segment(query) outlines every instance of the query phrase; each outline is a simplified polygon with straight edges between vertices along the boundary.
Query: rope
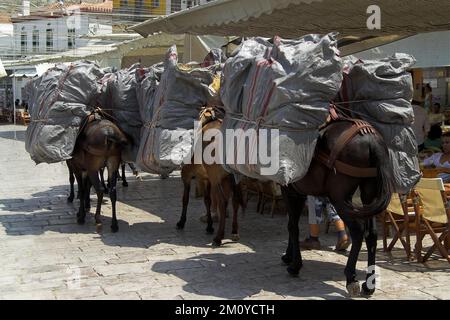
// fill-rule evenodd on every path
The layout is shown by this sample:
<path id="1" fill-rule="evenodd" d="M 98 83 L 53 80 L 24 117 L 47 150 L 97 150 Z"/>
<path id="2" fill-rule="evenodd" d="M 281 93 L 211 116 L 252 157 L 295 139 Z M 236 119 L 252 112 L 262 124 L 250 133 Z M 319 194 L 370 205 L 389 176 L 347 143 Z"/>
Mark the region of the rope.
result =
<path id="1" fill-rule="evenodd" d="M 229 113 L 225 115 L 230 119 L 246 123 L 256 125 L 254 126 L 272 129 L 277 129 L 285 131 L 299 132 L 308 131 L 312 131 L 317 129 L 316 127 L 304 128 L 295 128 L 283 126 L 266 124 L 263 117 L 258 117 L 258 119 L 254 120 L 247 119 L 243 114 Z"/>

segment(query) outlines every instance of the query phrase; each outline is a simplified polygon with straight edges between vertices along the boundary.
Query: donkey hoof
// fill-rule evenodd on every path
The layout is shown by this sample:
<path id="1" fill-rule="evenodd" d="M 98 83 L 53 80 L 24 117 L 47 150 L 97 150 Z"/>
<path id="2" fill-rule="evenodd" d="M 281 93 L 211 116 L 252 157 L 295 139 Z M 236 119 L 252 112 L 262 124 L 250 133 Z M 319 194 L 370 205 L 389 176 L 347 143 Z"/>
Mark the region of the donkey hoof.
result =
<path id="1" fill-rule="evenodd" d="M 83 217 L 84 218 L 79 217 L 77 218 L 77 222 L 80 226 L 81 225 L 85 224 L 85 218 Z"/>
<path id="2" fill-rule="evenodd" d="M 119 228 L 118 225 L 111 225 L 111 229 L 113 233 L 114 231 L 114 233 L 118 232 Z"/>
<path id="3" fill-rule="evenodd" d="M 100 223 L 96 223 L 96 231 L 97 233 L 101 233 L 102 231 L 102 224 Z"/>
<path id="4" fill-rule="evenodd" d="M 360 296 L 361 288 L 360 290 L 360 285 L 358 281 L 354 282 L 353 282 L 347 285 L 346 288 L 348 292 L 351 297 L 356 297 Z"/>
<path id="5" fill-rule="evenodd" d="M 292 257 L 286 254 L 282 256 L 281 259 L 285 264 L 289 264 L 293 261 Z"/>
<path id="6" fill-rule="evenodd" d="M 220 245 L 221 247 L 222 241 L 222 240 L 217 238 L 214 238 L 213 241 L 213 246 L 219 247 Z"/>
<path id="7" fill-rule="evenodd" d="M 121 184 L 125 187 L 128 187 L 128 182 L 125 181 Z"/>
<path id="8" fill-rule="evenodd" d="M 207 227 L 206 230 L 207 234 L 213 234 L 214 232 L 214 228 L 212 227 Z"/>
<path id="9" fill-rule="evenodd" d="M 362 288 L 361 295 L 366 296 L 370 296 L 374 294 L 375 290 L 375 288 L 369 289 L 367 285 L 367 282 L 365 282 L 362 284 Z"/>
<path id="10" fill-rule="evenodd" d="M 67 198 L 67 202 L 69 203 L 73 203 L 74 197 L 75 196 L 70 196 Z"/>
<path id="11" fill-rule="evenodd" d="M 287 269 L 287 273 L 288 271 L 289 275 L 296 277 L 300 274 L 299 273 L 301 267 L 295 266 L 288 266 Z"/>
<path id="12" fill-rule="evenodd" d="M 179 222 L 176 224 L 176 228 L 179 230 L 180 230 L 184 229 L 185 223 Z"/>
<path id="13" fill-rule="evenodd" d="M 235 233 L 237 234 L 232 234 L 231 237 L 232 241 L 235 241 L 236 242 L 240 240 L 240 238 L 239 234 Z"/>

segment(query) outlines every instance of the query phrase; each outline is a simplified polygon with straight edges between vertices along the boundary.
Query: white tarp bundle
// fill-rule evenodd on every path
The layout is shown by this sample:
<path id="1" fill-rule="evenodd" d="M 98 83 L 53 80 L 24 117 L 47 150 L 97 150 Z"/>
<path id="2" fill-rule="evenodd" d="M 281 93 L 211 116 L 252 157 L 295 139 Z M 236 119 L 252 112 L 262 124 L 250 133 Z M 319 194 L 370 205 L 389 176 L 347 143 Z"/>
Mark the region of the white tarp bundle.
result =
<path id="1" fill-rule="evenodd" d="M 343 101 L 351 101 L 340 106 L 351 110 L 353 117 L 362 119 L 372 124 L 382 135 L 388 147 L 390 159 L 393 166 L 394 187 L 396 192 L 406 193 L 417 183 L 421 176 L 417 155 L 418 151 L 415 136 L 411 126 L 414 119 L 413 109 L 410 102 L 413 96 L 413 88 L 411 74 L 407 71 L 416 62 L 412 55 L 398 53 L 390 57 L 379 60 L 360 60 L 350 57 L 345 61 L 344 74 L 344 80 L 340 96 Z"/>
<path id="2" fill-rule="evenodd" d="M 111 115 L 114 121 L 124 133 L 126 133 L 133 143 L 128 144 L 122 152 L 122 160 L 126 162 L 135 162 L 140 144 L 141 131 L 143 126 L 139 110 L 139 106 L 136 91 L 137 84 L 136 77 L 136 73 L 140 68 L 140 64 L 135 64 L 126 69 L 122 69 L 116 72 L 106 74 L 101 81 L 101 93 L 99 99 L 100 106 L 107 114 Z"/>
<path id="3" fill-rule="evenodd" d="M 194 137 L 194 123 L 198 118 L 200 109 L 216 98 L 209 88 L 214 79 L 220 71 L 221 67 L 219 62 L 210 60 L 201 64 L 193 63 L 183 65 L 178 63 L 178 58 L 176 46 L 172 46 L 167 52 L 164 64 L 164 69 L 159 82 L 158 77 L 150 79 L 156 87 L 155 91 L 149 94 L 144 112 L 140 112 L 145 116 L 144 130 L 137 159 L 137 163 L 143 170 L 154 173 L 167 174 L 178 168 L 181 163 L 190 160 Z"/>
<path id="4" fill-rule="evenodd" d="M 227 170 L 238 172 L 250 177 L 265 180 L 271 180 L 284 185 L 296 181 L 305 175 L 311 162 L 319 133 L 317 128 L 325 122 L 329 112 L 329 103 L 338 93 L 342 80 L 342 65 L 334 33 L 322 37 L 318 35 L 309 35 L 293 40 L 286 40 L 275 37 L 272 42 L 262 38 L 252 38 L 243 42 L 225 64 L 221 86 L 221 96 L 226 112 L 222 129 L 226 136 L 226 129 L 244 130 L 240 133 L 236 131 L 237 143 L 223 143 L 226 149 L 224 154 Z M 230 148 L 231 144 L 238 148 L 240 144 L 245 149 L 232 152 Z M 246 143 L 246 133 L 259 132 L 253 139 L 250 135 Z M 269 129 L 267 135 L 260 134 L 258 129 Z M 274 137 L 274 129 L 279 129 L 279 137 Z M 262 160 L 261 155 L 269 156 L 270 161 Z M 248 158 L 242 159 L 243 153 Z"/>
<path id="5" fill-rule="evenodd" d="M 142 122 L 146 124 L 151 123 L 153 112 L 154 98 L 161 79 L 161 76 L 164 70 L 164 63 L 159 63 L 147 68 L 139 70 L 136 74 L 136 82 L 137 80 L 136 93 Z M 158 169 L 147 165 L 145 158 L 147 155 L 150 132 L 150 126 L 143 126 L 142 135 L 144 138 L 141 142 L 136 162 L 140 169 L 149 172 L 156 172 Z"/>
<path id="6" fill-rule="evenodd" d="M 99 92 L 98 82 L 104 75 L 100 68 L 94 63 L 87 61 L 78 61 L 68 65 L 59 64 L 49 69 L 42 75 L 31 82 L 27 90 L 27 95 L 29 100 L 30 122 L 26 132 L 25 147 L 31 157 L 37 164 L 42 162 L 51 163 L 67 160 L 71 158 L 82 119 L 95 107 Z"/>

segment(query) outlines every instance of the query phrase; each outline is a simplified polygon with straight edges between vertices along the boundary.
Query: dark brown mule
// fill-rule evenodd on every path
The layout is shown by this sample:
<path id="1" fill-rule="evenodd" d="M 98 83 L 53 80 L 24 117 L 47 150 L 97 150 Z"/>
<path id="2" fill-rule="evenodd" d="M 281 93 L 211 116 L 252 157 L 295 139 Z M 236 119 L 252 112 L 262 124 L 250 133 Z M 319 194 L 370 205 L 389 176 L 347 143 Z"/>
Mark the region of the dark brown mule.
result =
<path id="1" fill-rule="evenodd" d="M 375 215 L 382 212 L 388 205 L 391 195 L 392 170 L 386 145 L 381 137 L 370 125 L 357 129 L 354 121 L 334 121 L 327 126 L 318 141 L 315 156 L 306 175 L 300 180 L 282 188 L 284 199 L 288 208 L 289 216 L 288 228 L 289 232 L 289 240 L 286 253 L 281 259 L 289 265 L 288 272 L 293 275 L 297 275 L 302 265 L 302 259 L 299 246 L 299 216 L 305 203 L 306 195 L 327 196 L 336 209 L 348 228 L 352 239 L 352 246 L 345 270 L 347 289 L 351 295 L 359 295 L 360 291 L 359 283 L 356 279 L 356 264 L 364 237 L 368 252 L 368 269 L 366 279 L 362 287 L 364 295 L 374 293 L 375 275 L 375 259 L 377 240 L 377 235 L 375 223 Z M 357 208 L 352 202 L 353 195 L 359 187 L 362 206 Z"/>
<path id="2" fill-rule="evenodd" d="M 112 223 L 111 228 L 113 232 L 118 231 L 118 225 L 116 215 L 116 190 L 117 172 L 121 162 L 121 155 L 122 149 L 129 141 L 125 135 L 114 123 L 109 120 L 101 118 L 97 113 L 89 116 L 83 125 L 77 140 L 73 154 L 71 159 L 67 161 L 69 167 L 69 171 L 73 172 L 77 180 L 79 188 L 80 207 L 77 216 L 78 223 L 83 224 L 85 220 L 87 204 L 89 203 L 89 194 L 91 185 L 94 186 L 97 196 L 97 206 L 95 215 L 95 219 L 97 226 L 101 226 L 101 220 L 100 216 L 104 190 L 99 177 L 99 170 L 106 166 L 108 169 L 109 193 L 112 205 Z M 73 200 L 73 186 L 71 186 L 71 196 L 68 198 Z"/>
<path id="3" fill-rule="evenodd" d="M 190 187 L 191 181 L 195 177 L 198 183 L 204 184 L 204 201 L 207 213 L 207 226 L 206 230 L 209 234 L 214 232 L 211 214 L 211 200 L 213 196 L 216 204 L 217 203 L 219 215 L 219 227 L 216 235 L 213 241 L 215 245 L 220 245 L 224 237 L 226 217 L 226 212 L 229 200 L 232 195 L 233 216 L 232 227 L 232 240 L 235 241 L 239 240 L 237 213 L 240 205 L 245 211 L 245 205 L 242 198 L 240 187 L 236 184 L 232 175 L 223 169 L 222 165 L 218 164 L 188 164 L 183 166 L 181 172 L 181 176 L 184 186 L 182 214 L 177 225 L 177 229 L 183 229 L 186 222 L 187 207 L 189 202 Z M 217 118 L 215 109 L 208 107 L 203 109 L 199 116 L 203 134 L 211 129 L 215 129 L 219 130 L 222 124 L 221 120 Z M 213 138 L 211 142 L 202 142 L 202 151 L 211 143 L 215 143 Z"/>

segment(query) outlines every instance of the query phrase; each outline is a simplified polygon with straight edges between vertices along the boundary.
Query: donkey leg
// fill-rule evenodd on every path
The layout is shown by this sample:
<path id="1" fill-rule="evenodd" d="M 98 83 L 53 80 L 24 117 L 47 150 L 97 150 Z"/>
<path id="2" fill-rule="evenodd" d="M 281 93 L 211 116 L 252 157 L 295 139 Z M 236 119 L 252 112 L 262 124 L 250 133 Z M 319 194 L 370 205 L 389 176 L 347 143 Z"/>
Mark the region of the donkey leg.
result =
<path id="1" fill-rule="evenodd" d="M 352 244 L 350 252 L 344 272 L 346 277 L 346 287 L 349 293 L 352 297 L 360 295 L 360 286 L 358 281 L 356 278 L 356 265 L 362 244 L 364 234 L 362 225 L 360 221 L 356 221 L 352 219 L 343 218 L 344 222 L 347 226 L 349 230 L 351 236 Z"/>
<path id="2" fill-rule="evenodd" d="M 232 195 L 233 216 L 232 225 L 232 240 L 235 241 L 239 241 L 240 237 L 239 235 L 238 214 L 239 206 L 243 207 L 242 208 L 242 215 L 246 214 L 245 213 L 246 207 L 247 205 L 245 200 L 244 199 L 242 191 L 242 183 L 238 184 L 237 185 L 232 174 L 229 177 L 231 185 L 233 190 Z"/>
<path id="3" fill-rule="evenodd" d="M 362 285 L 362 293 L 365 295 L 371 295 L 375 292 L 375 288 L 376 274 L 375 275 L 376 267 L 375 269 L 376 263 L 376 257 L 377 239 L 378 237 L 376 227 L 375 217 L 368 221 L 365 228 L 366 233 L 365 240 L 368 252 L 368 267 L 366 277 L 366 281 Z"/>
<path id="4" fill-rule="evenodd" d="M 176 225 L 179 230 L 183 229 L 185 225 L 186 221 L 187 208 L 188 206 L 189 200 L 190 188 L 191 180 L 190 169 L 194 168 L 188 165 L 183 167 L 181 172 L 181 176 L 184 188 L 182 202 L 182 213 L 180 219 Z"/>
<path id="5" fill-rule="evenodd" d="M 124 163 L 123 162 L 121 166 L 122 174 L 122 184 L 124 187 L 128 187 L 128 182 L 126 181 L 125 168 L 126 164 Z"/>
<path id="6" fill-rule="evenodd" d="M 204 201 L 206 209 L 207 217 L 207 226 L 206 231 L 208 234 L 212 234 L 214 232 L 212 216 L 211 215 L 211 205 L 212 201 L 211 200 L 211 185 L 209 181 L 208 181 L 206 185 L 206 187 L 204 191 Z"/>
<path id="7" fill-rule="evenodd" d="M 96 192 L 97 198 L 97 203 L 95 217 L 95 222 L 98 228 L 99 227 L 100 227 L 102 223 L 101 218 L 101 208 L 104 192 L 104 188 L 99 178 L 99 172 L 96 171 L 92 172 L 88 172 L 89 178 Z"/>
<path id="8" fill-rule="evenodd" d="M 70 190 L 70 194 L 67 200 L 70 203 L 72 203 L 74 199 L 74 188 L 75 176 L 71 165 L 68 160 L 67 163 L 67 165 L 69 170 L 69 174 Z"/>
<path id="9" fill-rule="evenodd" d="M 289 238 L 286 253 L 281 258 L 282 261 L 290 266 L 286 270 L 293 275 L 297 275 L 303 265 L 302 257 L 299 244 L 299 231 L 298 224 L 301 212 L 306 200 L 306 196 L 299 194 L 290 186 L 281 188 L 284 201 L 288 212 L 288 224 Z"/>
<path id="10" fill-rule="evenodd" d="M 218 209 L 219 213 L 219 225 L 217 233 L 213 241 L 213 245 L 220 246 L 224 237 L 226 221 L 226 212 L 230 193 L 229 186 L 225 183 L 221 183 L 215 187 L 215 192 L 217 196 Z"/>
<path id="11" fill-rule="evenodd" d="M 84 171 L 81 175 L 80 183 L 81 182 L 79 186 L 80 200 L 80 205 L 79 210 L 77 216 L 77 220 L 78 224 L 84 224 L 85 222 L 86 210 L 86 193 L 89 198 L 88 181 L 89 179 Z"/>
<path id="12" fill-rule="evenodd" d="M 90 196 L 90 192 L 92 184 L 88 176 L 86 177 L 85 186 L 85 194 L 84 192 L 85 200 L 85 205 L 86 211 L 90 211 L 89 210 L 91 207 Z"/>
<path id="13" fill-rule="evenodd" d="M 287 268 L 288 273 L 294 276 L 298 275 L 300 270 L 302 266 L 302 259 L 299 244 L 299 222 L 300 214 L 303 208 L 306 198 L 306 196 L 298 194 L 295 191 L 292 187 L 282 187 L 282 194 L 288 210 L 289 218 L 288 224 L 289 238 L 288 247 L 285 254 L 282 258 L 283 261 L 290 264 Z"/>
<path id="14" fill-rule="evenodd" d="M 116 204 L 117 196 L 116 192 L 117 176 L 117 167 L 113 170 L 109 170 L 109 168 L 108 167 L 108 172 L 112 172 L 109 175 L 110 186 L 109 191 L 112 208 L 112 221 L 111 228 L 112 232 L 117 232 L 119 228 L 117 219 L 116 214 Z"/>
<path id="15" fill-rule="evenodd" d="M 239 241 L 240 237 L 239 235 L 238 220 L 238 213 L 240 202 L 240 200 L 237 195 L 233 191 L 232 202 L 233 211 L 232 222 L 232 232 L 231 239 L 234 241 Z"/>

